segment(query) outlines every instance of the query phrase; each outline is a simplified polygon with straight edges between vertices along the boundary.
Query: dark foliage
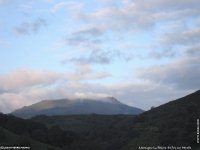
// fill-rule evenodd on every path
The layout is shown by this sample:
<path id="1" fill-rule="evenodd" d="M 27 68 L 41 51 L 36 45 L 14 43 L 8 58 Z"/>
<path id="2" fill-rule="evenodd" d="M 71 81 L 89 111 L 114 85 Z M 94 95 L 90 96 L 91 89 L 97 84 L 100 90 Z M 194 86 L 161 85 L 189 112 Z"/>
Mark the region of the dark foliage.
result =
<path id="1" fill-rule="evenodd" d="M 4 128 L 10 131 L 19 135 L 20 135 L 19 141 L 17 143 L 21 144 L 20 145 L 20 146 L 25 145 L 29 145 L 29 142 L 27 138 L 25 137 L 30 137 L 41 142 L 49 144 L 55 146 L 61 147 L 66 144 L 70 145 L 75 137 L 77 137 L 74 133 L 61 130 L 60 127 L 56 126 L 58 127 L 55 126 L 49 129 L 44 125 L 40 123 L 34 122 L 35 121 L 21 119 L 11 115 L 8 115 L 0 114 L 0 127 Z M 3 134 L 4 133 L 0 131 L 0 138 L 4 138 Z"/>
<path id="2" fill-rule="evenodd" d="M 53 116 L 50 117 L 46 116 L 38 116 L 28 120 L 20 119 L 11 115 L 0 114 L 0 126 L 19 135 L 20 135 L 19 144 L 21 145 L 30 144 L 30 141 L 23 137 L 30 137 L 44 143 L 58 147 L 64 150 L 137 150 L 139 146 L 166 146 L 170 145 L 175 146 L 190 146 L 196 150 L 200 147 L 196 143 L 196 133 L 197 127 L 196 122 L 200 115 L 200 91 L 197 92 L 177 100 L 168 103 L 159 107 L 154 108 L 138 116 L 128 115 L 95 115 L 97 114 L 89 115 Z M 5 134 L 3 130 L 0 130 L 0 139 L 6 139 Z M 49 149 L 53 149 L 52 147 L 48 147 Z"/>

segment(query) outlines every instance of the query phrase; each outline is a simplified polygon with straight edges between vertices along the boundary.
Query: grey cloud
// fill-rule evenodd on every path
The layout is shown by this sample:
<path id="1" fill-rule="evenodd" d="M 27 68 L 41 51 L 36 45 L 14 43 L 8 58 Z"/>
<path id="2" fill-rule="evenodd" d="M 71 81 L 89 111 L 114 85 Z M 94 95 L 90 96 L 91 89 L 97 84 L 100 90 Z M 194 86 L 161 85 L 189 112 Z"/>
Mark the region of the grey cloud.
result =
<path id="1" fill-rule="evenodd" d="M 163 33 L 157 40 L 157 45 L 151 48 L 154 49 L 150 51 L 148 55 L 149 58 L 159 59 L 164 58 L 172 58 L 176 56 L 186 55 L 191 54 L 191 55 L 198 54 L 199 48 L 200 48 L 199 44 L 200 38 L 200 28 L 198 27 L 189 28 L 186 26 L 180 26 L 180 21 L 178 24 L 172 27 L 166 28 L 170 31 L 166 32 Z"/>
<path id="2" fill-rule="evenodd" d="M 109 64 L 115 60 L 115 59 L 119 59 L 123 61 L 123 60 L 128 61 L 132 59 L 134 57 L 130 54 L 122 53 L 121 51 L 117 50 L 106 50 L 108 51 L 104 50 L 96 49 L 97 50 L 92 50 L 88 56 L 84 56 L 76 57 L 69 59 L 64 60 L 63 62 L 65 63 L 69 61 L 72 62 L 82 64 L 82 63 L 85 64 Z"/>
<path id="3" fill-rule="evenodd" d="M 200 2 L 197 0 L 175 0 L 177 1 L 171 0 L 143 0 L 144 1 L 140 1 L 136 2 L 137 7 L 139 8 L 137 9 L 142 9 L 142 8 L 146 10 L 152 11 L 165 10 L 172 10 L 192 8 L 199 8 Z"/>
<path id="4" fill-rule="evenodd" d="M 145 69 L 142 70 L 140 74 L 140 77 L 157 83 L 165 84 L 169 86 L 174 87 L 178 89 L 194 90 L 198 90 L 200 87 L 200 82 L 199 78 L 200 74 L 200 57 L 198 56 L 195 56 L 182 59 L 173 63 L 157 66 L 152 67 Z"/>
<path id="5" fill-rule="evenodd" d="M 78 46 L 84 48 L 84 47 L 91 48 L 99 48 L 102 44 L 103 43 L 102 36 L 106 30 L 107 27 L 105 26 L 97 26 L 99 27 L 89 26 L 91 27 L 87 27 L 71 33 L 69 37 L 65 40 L 67 45 L 74 46 Z"/>
<path id="6" fill-rule="evenodd" d="M 166 33 L 161 40 L 161 42 L 164 44 L 171 45 L 175 46 L 173 45 L 180 45 L 195 44 L 195 43 L 200 41 L 200 28 L 198 27 L 190 29 L 186 30 L 188 31 L 177 32 L 176 34 L 176 31 L 171 33 Z"/>
<path id="7" fill-rule="evenodd" d="M 83 57 L 85 56 L 77 58 L 72 58 L 68 61 L 79 63 L 93 64 L 97 63 L 102 64 L 109 64 L 111 62 L 112 56 L 111 52 L 109 51 L 93 50 L 88 57 Z"/>
<path id="8" fill-rule="evenodd" d="M 41 28 L 46 26 L 47 24 L 46 20 L 42 19 L 43 18 L 39 18 L 37 19 L 33 22 L 25 22 L 23 23 L 19 26 L 15 28 L 15 32 L 20 35 L 25 35 L 35 33 L 37 33 Z"/>
<path id="9" fill-rule="evenodd" d="M 84 36 L 83 37 L 80 33 L 79 35 L 77 34 L 72 34 L 71 37 L 65 39 L 65 44 L 66 46 L 70 46 L 79 47 L 80 49 L 91 48 L 100 48 L 102 46 L 103 42 L 104 41 L 100 38 L 95 38 Z"/>
<path id="10" fill-rule="evenodd" d="M 176 54 L 175 52 L 170 49 L 165 50 L 157 51 L 154 50 L 150 52 L 149 51 L 148 57 L 149 59 L 149 57 L 155 59 L 170 58 L 174 57 Z"/>
<path id="11" fill-rule="evenodd" d="M 67 79 L 71 81 L 75 81 L 88 80 L 97 80 L 106 78 L 110 76 L 110 74 L 106 72 L 102 71 L 96 71 L 91 68 L 91 65 L 80 63 L 82 64 L 78 64 L 77 67 L 76 71 L 74 72 L 73 72 L 66 74 Z"/>
<path id="12" fill-rule="evenodd" d="M 96 37 L 97 36 L 101 36 L 104 32 L 104 30 L 100 28 L 95 27 L 91 27 L 91 28 L 84 29 L 74 33 L 75 34 L 79 36 L 81 35 L 85 36 L 84 35 L 88 36 L 87 35 Z"/>
<path id="13" fill-rule="evenodd" d="M 142 1 L 127 1 L 126 3 L 122 3 L 122 7 L 112 7 L 110 6 L 96 11 L 91 13 L 80 12 L 76 14 L 77 18 L 80 19 L 89 21 L 93 22 L 95 19 L 99 23 L 95 25 L 97 26 L 102 23 L 106 24 L 109 28 L 111 30 L 116 32 L 128 30 L 133 30 L 131 31 L 140 30 L 145 30 L 153 27 L 160 21 L 183 20 L 188 19 L 188 17 L 194 16 L 198 17 L 200 13 L 200 2 L 197 0 L 186 1 L 178 0 L 179 1 L 168 0 L 164 1 L 160 0 L 144 0 Z"/>
<path id="14" fill-rule="evenodd" d="M 195 45 L 190 46 L 192 47 L 186 48 L 186 55 L 189 55 L 189 57 L 193 56 L 197 56 L 200 55 L 200 44 L 199 43 Z"/>

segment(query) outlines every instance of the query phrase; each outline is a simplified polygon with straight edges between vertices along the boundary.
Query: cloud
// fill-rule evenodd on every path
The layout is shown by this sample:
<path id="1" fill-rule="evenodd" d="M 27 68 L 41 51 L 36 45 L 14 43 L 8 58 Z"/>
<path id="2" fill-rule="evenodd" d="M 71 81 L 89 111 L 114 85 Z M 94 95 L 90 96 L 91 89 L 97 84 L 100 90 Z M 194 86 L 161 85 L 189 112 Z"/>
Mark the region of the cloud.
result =
<path id="1" fill-rule="evenodd" d="M 191 90 L 198 90 L 200 87 L 200 82 L 199 78 L 200 74 L 200 57 L 198 56 L 192 56 L 194 57 L 182 58 L 172 63 L 156 66 L 150 67 L 142 70 L 140 74 L 140 77 L 144 78 L 147 80 L 154 81 L 152 82 L 159 83 L 165 85 L 166 85 L 176 88 L 174 89 Z"/>
<path id="2" fill-rule="evenodd" d="M 177 0 L 179 1 L 168 0 L 164 1 L 160 0 L 151 0 L 135 1 L 129 0 L 121 4 L 120 6 L 117 5 L 104 7 L 92 12 L 78 12 L 76 15 L 77 18 L 84 21 L 91 22 L 95 22 L 93 21 L 99 22 L 95 25 L 97 26 L 103 24 L 109 27 L 109 29 L 115 32 L 126 31 L 134 31 L 151 29 L 156 26 L 158 22 L 164 21 L 179 20 L 183 20 L 187 19 L 192 16 L 194 17 L 198 17 L 200 13 L 199 9 L 200 3 L 198 0 L 184 1 Z"/>
<path id="3" fill-rule="evenodd" d="M 52 13 L 55 13 L 64 8 L 73 10 L 73 11 L 77 10 L 76 11 L 82 8 L 82 3 L 74 2 L 72 1 L 64 2 L 64 1 L 56 4 L 56 6 L 55 4 L 51 10 Z"/>
<path id="4" fill-rule="evenodd" d="M 13 111 L 15 109 L 23 106 L 32 104 L 45 99 L 73 98 L 82 97 L 91 97 L 114 96 L 122 102 L 133 106 L 142 108 L 147 110 L 152 106 L 157 106 L 166 102 L 190 93 L 194 88 L 186 89 L 188 88 L 181 88 L 177 86 L 173 86 L 166 84 L 161 83 L 163 82 L 158 82 L 159 78 L 163 74 L 167 73 L 168 77 L 172 77 L 171 72 L 172 65 L 166 68 L 167 71 L 161 71 L 150 73 L 148 72 L 150 76 L 145 76 L 146 79 L 144 81 L 144 76 L 137 81 L 130 81 L 122 82 L 111 84 L 107 84 L 99 82 L 81 82 L 90 79 L 90 80 L 97 79 L 103 79 L 108 77 L 111 75 L 101 72 L 95 72 L 91 69 L 89 65 L 81 65 L 73 72 L 65 74 L 49 73 L 47 72 L 33 73 L 37 71 L 29 70 L 29 75 L 24 75 L 23 76 L 24 72 L 20 72 L 17 76 L 14 72 L 11 79 L 10 77 L 12 73 L 9 75 L 4 75 L 5 78 L 0 77 L 0 89 L 5 88 L 5 83 L 6 83 L 8 89 L 13 89 L 11 90 L 1 90 L 0 97 L 0 111 L 7 112 Z M 189 79 L 180 86 L 184 86 L 188 83 L 193 87 L 199 85 L 198 80 L 194 80 L 193 82 L 190 77 L 186 78 L 185 77 L 181 78 L 178 82 Z M 196 60 L 189 60 L 188 67 L 196 61 L 198 62 L 197 58 Z M 199 72 L 192 78 L 198 79 L 197 76 L 199 77 Z M 190 74 L 186 72 L 191 70 L 189 69 L 185 69 L 184 73 Z M 177 79 L 174 80 L 170 80 L 170 83 L 175 81 L 176 83 Z M 177 74 L 180 73 L 178 68 Z M 156 74 L 155 78 L 151 78 Z M 29 77 L 31 76 L 37 76 L 35 77 Z M 6 82 L 2 82 L 3 79 Z M 191 80 L 193 83 L 189 83 Z M 197 67 L 199 65 L 196 63 Z M 147 73 L 147 70 L 144 71 Z M 157 78 L 158 80 L 154 79 Z"/>
<path id="5" fill-rule="evenodd" d="M 102 96 L 111 95 L 128 104 L 146 109 L 150 108 L 152 104 L 155 106 L 187 94 L 198 89 L 200 84 L 198 78 L 200 74 L 199 67 L 199 49 L 200 51 L 199 41 L 200 34 L 199 27 L 200 1 L 196 0 L 164 0 L 145 0 L 141 1 L 137 0 L 124 0 L 120 1 L 112 0 L 96 1 L 93 8 L 90 2 L 79 2 L 67 1 L 58 2 L 52 7 L 50 15 L 62 15 L 62 10 L 69 12 L 68 22 L 77 23 L 74 27 L 63 26 L 60 23 L 61 30 L 66 29 L 67 33 L 60 33 L 65 35 L 64 44 L 70 52 L 66 52 L 70 57 L 64 60 L 64 63 L 72 62 L 76 66 L 72 70 L 65 72 L 59 72 L 27 69 L 14 71 L 0 75 L 0 109 L 7 112 L 24 105 L 28 105 L 43 99 L 54 99 L 66 97 Z M 108 65 L 117 60 L 124 61 L 130 60 L 135 56 L 131 53 L 137 54 L 137 58 L 141 58 L 142 62 L 138 61 L 127 63 L 127 69 L 133 65 L 138 67 L 148 65 L 155 63 L 166 63 L 166 60 L 158 62 L 157 60 L 148 62 L 150 58 L 154 58 L 159 59 L 168 57 L 167 61 L 172 61 L 162 65 L 157 65 L 141 69 L 137 78 L 134 77 L 138 70 L 134 70 L 134 76 L 128 72 L 124 72 L 128 78 L 124 80 L 115 72 L 110 73 L 99 70 L 99 65 L 91 66 L 94 64 L 101 64 Z M 15 28 L 15 32 L 19 35 L 25 35 L 34 34 L 38 32 L 47 25 L 47 21 L 39 17 L 38 19 L 20 24 Z M 119 46 L 127 43 L 134 45 L 137 43 L 140 47 L 131 47 L 126 44 L 123 48 Z M 82 53 L 73 55 L 75 50 Z M 7 1 L 0 0 L 0 5 Z M 113 84 L 113 80 L 118 81 Z M 114 65 L 108 67 L 117 67 Z M 145 44 L 150 46 L 144 47 Z M 109 48 L 111 44 L 113 48 Z M 98 66 L 98 68 L 92 68 Z"/>
<path id="6" fill-rule="evenodd" d="M 77 36 L 74 36 L 70 37 L 65 40 L 65 44 L 68 46 L 72 46 L 81 48 L 85 49 L 83 48 L 99 48 L 101 46 L 102 42 L 102 40 L 97 38 L 98 39 L 88 38 L 90 37 Z"/>
<path id="7" fill-rule="evenodd" d="M 53 84 L 57 81 L 63 76 L 59 74 L 59 73 L 42 70 L 38 70 L 20 69 L 22 70 L 17 70 L 10 72 L 6 74 L 0 75 L 0 87 L 5 90 L 12 90 L 16 89 L 17 91 L 21 89 L 22 88 L 24 88 L 32 86 L 43 86 Z"/>
<path id="8" fill-rule="evenodd" d="M 77 69 L 75 72 L 68 73 L 67 76 L 68 80 L 72 80 L 73 82 L 73 80 L 77 81 L 84 80 L 94 80 L 103 79 L 109 77 L 110 75 L 109 73 L 102 71 L 96 71 L 92 70 L 91 66 L 87 64 L 78 64 Z"/>
<path id="9" fill-rule="evenodd" d="M 31 87 L 41 87 L 50 86 L 56 84 L 60 82 L 66 82 L 72 80 L 82 81 L 85 80 L 90 80 L 101 79 L 109 76 L 109 74 L 105 72 L 97 71 L 93 70 L 89 65 L 78 65 L 75 71 L 67 72 L 62 72 L 62 73 L 44 70 L 39 70 L 25 69 L 17 70 L 10 72 L 6 74 L 0 75 L 0 89 L 1 93 L 7 91 L 17 90 L 17 91 L 25 89 Z"/>
<path id="10" fill-rule="evenodd" d="M 45 27 L 47 24 L 46 20 L 42 18 L 39 18 L 37 19 L 33 22 L 25 22 L 20 25 L 19 26 L 15 28 L 15 33 L 17 33 L 19 35 L 26 35 L 36 33 L 43 27 Z"/>
<path id="11" fill-rule="evenodd" d="M 65 40 L 65 43 L 67 46 L 71 46 L 78 47 L 83 49 L 88 48 L 96 49 L 101 47 L 104 42 L 103 35 L 107 29 L 107 27 L 102 25 L 100 25 L 96 27 L 94 26 L 85 26 L 82 28 L 80 28 L 73 32 L 69 34 Z"/>
<path id="12" fill-rule="evenodd" d="M 114 58 L 114 57 L 118 55 L 118 54 L 113 52 L 113 53 L 110 51 L 94 50 L 89 54 L 89 56 L 88 57 L 84 57 L 84 56 L 76 58 L 71 58 L 69 61 L 82 64 L 82 63 L 85 64 L 109 64 Z"/>
<path id="13" fill-rule="evenodd" d="M 175 52 L 169 49 L 165 50 L 158 51 L 154 50 L 153 50 L 149 52 L 148 57 L 155 59 L 170 58 L 174 57 L 176 54 Z"/>
<path id="14" fill-rule="evenodd" d="M 105 25 L 100 25 L 98 26 L 91 26 L 81 29 L 78 31 L 73 33 L 74 35 L 79 36 L 86 36 L 97 37 L 103 35 L 106 31 L 108 27 Z"/>
<path id="15" fill-rule="evenodd" d="M 88 56 L 72 57 L 74 58 L 66 59 L 62 62 L 64 63 L 71 62 L 81 64 L 109 64 L 116 60 L 116 59 L 120 59 L 122 61 L 127 61 L 131 60 L 134 56 L 132 54 L 128 53 L 122 53 L 121 51 L 117 50 L 105 50 L 95 49 L 90 52 Z"/>
<path id="16" fill-rule="evenodd" d="M 143 55 L 141 58 L 147 57 L 156 59 L 173 58 L 179 55 L 180 50 L 177 50 L 177 46 L 185 46 L 199 42 L 199 28 L 196 22 L 198 20 L 200 13 L 200 2 L 196 0 L 186 1 L 179 1 L 168 0 L 164 1 L 160 0 L 151 0 L 137 1 L 129 0 L 121 1 L 106 0 L 102 1 L 98 1 L 97 3 L 103 4 L 91 11 L 90 10 L 86 11 L 83 9 L 79 9 L 79 11 L 71 11 L 74 20 L 74 16 L 80 24 L 79 28 L 69 34 L 65 40 L 66 46 L 71 46 L 80 50 L 86 50 L 91 51 L 89 55 L 73 57 L 67 60 L 74 62 L 101 64 L 108 64 L 114 59 L 125 57 L 127 57 L 126 52 L 123 52 L 125 56 L 118 57 L 117 55 L 111 55 L 106 44 L 109 40 L 112 42 L 120 41 L 120 43 L 126 42 L 126 40 L 130 40 L 141 33 L 148 37 L 149 33 L 152 37 L 150 42 L 153 43 L 151 47 L 143 49 L 144 53 L 137 50 L 139 55 Z M 150 41 L 145 36 L 141 36 L 146 43 Z M 108 49 L 100 52 L 95 49 Z M 176 26 L 175 28 L 166 28 L 169 26 Z M 127 47 L 125 51 L 130 51 Z M 95 54 L 92 52 L 94 51 L 98 52 Z M 128 57 L 130 61 L 133 58 Z"/>
<path id="17" fill-rule="evenodd" d="M 174 31 L 170 33 L 165 34 L 161 40 L 161 43 L 168 45 L 176 46 L 177 45 L 183 45 L 194 44 L 200 41 L 200 28 L 198 27 L 193 28 L 195 27 L 191 28 L 185 31 L 179 32 Z"/>
<path id="18" fill-rule="evenodd" d="M 37 70 L 27 69 L 15 70 L 15 71 L 0 75 L 0 111 L 7 112 L 13 111 L 14 109 L 40 101 L 44 99 L 53 99 L 71 97 L 76 97 L 82 95 L 79 93 L 83 92 L 85 88 L 81 82 L 86 81 L 95 81 L 103 79 L 112 76 L 108 73 L 103 71 L 96 71 L 92 69 L 90 65 L 78 65 L 74 71 L 68 72 L 56 72 L 44 70 Z M 92 87 L 90 90 L 88 85 L 87 93 L 92 95 Z"/>
<path id="19" fill-rule="evenodd" d="M 186 48 L 185 53 L 189 56 L 187 57 L 195 56 L 199 56 L 200 54 L 200 44 L 198 43 L 196 44 Z"/>

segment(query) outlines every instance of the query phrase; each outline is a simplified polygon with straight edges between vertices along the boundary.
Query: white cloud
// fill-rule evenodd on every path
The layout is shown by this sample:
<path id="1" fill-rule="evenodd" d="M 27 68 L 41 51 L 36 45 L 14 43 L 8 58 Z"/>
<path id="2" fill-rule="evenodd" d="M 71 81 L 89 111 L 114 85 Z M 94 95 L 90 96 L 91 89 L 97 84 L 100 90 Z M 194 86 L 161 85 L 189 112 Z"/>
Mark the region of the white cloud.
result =
<path id="1" fill-rule="evenodd" d="M 111 75 L 101 71 L 96 71 L 92 69 L 89 65 L 79 65 L 75 71 L 69 72 L 62 72 L 62 73 L 50 71 L 42 70 L 35 70 L 27 69 L 15 70 L 15 71 L 0 75 L 0 111 L 8 112 L 14 109 L 37 102 L 43 99 L 52 99 L 67 97 L 72 97 L 77 96 L 77 92 L 79 91 L 81 92 L 85 88 L 80 82 L 85 81 L 100 80 L 106 78 Z M 88 85 L 88 89 L 87 95 L 92 95 L 92 90 L 91 93 Z"/>
<path id="2" fill-rule="evenodd" d="M 71 11 L 75 11 L 76 9 L 76 11 L 82 8 L 82 3 L 80 3 L 72 1 L 65 1 L 55 4 L 51 10 L 52 13 L 55 13 L 64 8 L 67 10 L 68 9 L 73 10 Z"/>
<path id="3" fill-rule="evenodd" d="M 84 20 L 90 21 L 94 23 L 95 21 L 99 23 L 95 25 L 97 26 L 100 24 L 106 24 L 106 25 L 111 28 L 109 29 L 116 32 L 121 31 L 129 30 L 133 31 L 138 30 L 145 30 L 155 26 L 155 25 L 161 21 L 182 20 L 190 18 L 192 16 L 198 17 L 200 13 L 199 9 L 200 3 L 198 0 L 189 0 L 183 1 L 177 0 L 179 1 L 168 0 L 164 1 L 160 0 L 144 0 L 142 1 L 126 1 L 119 6 L 114 5 L 113 7 L 109 5 L 99 9 L 93 12 L 79 12 L 76 14 L 77 18 Z"/>
<path id="4" fill-rule="evenodd" d="M 16 70 L 12 72 L 10 72 L 6 74 L 0 75 L 0 87 L 3 89 L 8 90 L 25 88 L 30 86 L 41 85 L 46 85 L 55 83 L 58 80 L 63 78 L 61 78 L 62 76 L 58 73 L 42 70 L 36 70 L 22 69 L 20 70 Z"/>
<path id="5" fill-rule="evenodd" d="M 85 79 L 90 78 L 102 78 L 94 73 L 93 77 L 89 76 L 85 77 L 85 75 L 81 76 L 81 73 L 85 74 L 85 72 L 91 72 L 91 67 L 85 66 L 79 70 L 80 76 L 75 74 L 66 77 L 67 79 L 71 79 L 66 82 L 61 81 L 56 84 L 52 85 L 54 83 L 43 86 L 35 86 L 38 84 L 49 82 L 52 77 L 52 73 L 44 73 L 44 75 L 41 74 L 39 80 L 36 73 L 35 77 L 31 77 L 32 81 L 24 82 L 28 80 L 22 80 L 23 77 L 27 79 L 27 76 L 22 76 L 20 80 L 22 84 L 21 86 L 26 86 L 18 91 L 18 86 L 15 85 L 14 81 L 13 85 L 9 87 L 15 88 L 17 92 L 9 91 L 2 91 L 0 94 L 0 110 L 4 112 L 9 112 L 21 107 L 25 105 L 29 105 L 40 101 L 46 99 L 72 98 L 81 98 L 90 97 L 92 98 L 108 96 L 114 96 L 122 102 L 137 107 L 148 109 L 152 106 L 157 106 L 164 103 L 187 94 L 195 90 L 184 88 L 179 88 L 159 82 L 149 76 L 144 80 L 141 79 L 137 81 L 125 82 L 121 83 L 109 84 L 93 82 L 81 82 Z M 156 78 L 159 79 L 159 77 L 168 72 L 162 70 L 155 73 L 157 74 Z M 193 81 L 193 78 L 182 78 L 178 81 L 189 79 L 188 81 Z M 17 77 L 21 77 L 17 75 L 15 80 L 13 77 L 11 81 L 17 80 Z M 156 74 L 147 72 L 152 76 Z M 195 77 L 199 76 L 198 71 Z M 43 76 L 48 78 L 50 79 L 44 79 Z M 186 68 L 185 72 L 189 71 Z M 6 78 L 2 79 L 0 80 L 6 80 Z M 61 79 L 59 77 L 56 81 Z M 166 70 L 171 67 L 170 65 Z M 33 81 L 36 81 L 35 84 Z M 8 78 L 8 80 L 12 78 Z M 54 74 L 53 77 L 54 80 Z"/>

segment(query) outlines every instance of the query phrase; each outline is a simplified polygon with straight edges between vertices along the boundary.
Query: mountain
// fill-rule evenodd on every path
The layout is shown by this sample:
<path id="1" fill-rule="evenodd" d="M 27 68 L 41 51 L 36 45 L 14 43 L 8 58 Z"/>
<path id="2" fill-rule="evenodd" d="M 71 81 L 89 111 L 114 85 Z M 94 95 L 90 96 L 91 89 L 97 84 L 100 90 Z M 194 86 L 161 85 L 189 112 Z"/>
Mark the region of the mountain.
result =
<path id="1" fill-rule="evenodd" d="M 197 119 L 199 119 L 200 113 L 200 90 L 184 97 L 169 102 L 158 107 L 154 108 L 139 115 L 113 115 L 77 115 L 55 116 L 37 116 L 32 118 L 31 120 L 41 123 L 45 124 L 50 127 L 57 125 L 63 130 L 67 131 L 71 131 L 81 136 L 86 140 L 78 141 L 75 140 L 71 146 L 72 149 L 77 149 L 91 150 L 95 149 L 100 150 L 108 150 L 112 149 L 119 150 L 131 150 L 146 149 L 144 148 L 139 148 L 140 146 L 147 147 L 154 147 L 158 149 L 169 149 L 168 146 L 176 147 L 171 149 L 186 149 L 199 150 L 200 146 L 197 142 Z"/>
<path id="2" fill-rule="evenodd" d="M 63 150 L 108 150 L 128 150 L 147 149 L 144 147 L 155 147 L 155 149 L 186 149 L 199 150 L 200 146 L 197 142 L 197 119 L 199 119 L 200 113 L 200 91 L 196 92 L 179 99 L 167 103 L 138 115 L 99 115 L 95 114 L 79 115 L 44 116 L 46 115 L 33 117 L 32 119 L 23 119 L 10 115 L 0 114 L 0 145 L 12 146 L 13 142 L 18 141 L 22 144 L 31 145 L 32 142 L 37 141 L 33 146 L 39 142 L 43 148 L 41 149 L 55 149 L 59 148 Z M 109 99 L 105 99 L 106 103 L 111 102 Z M 35 150 L 39 148 L 31 147 L 31 149 Z"/>
<path id="3" fill-rule="evenodd" d="M 19 117 L 25 118 L 29 118 L 38 115 L 46 115 L 50 116 L 57 115 L 68 115 L 89 114 L 104 114 L 108 115 L 119 114 L 139 114 L 143 112 L 143 110 L 123 104 L 116 99 L 112 97 L 105 97 L 107 98 L 95 99 L 76 99 L 72 100 L 68 99 L 50 100 L 45 100 L 34 104 L 29 106 L 26 106 L 13 112 L 12 114 Z"/>

